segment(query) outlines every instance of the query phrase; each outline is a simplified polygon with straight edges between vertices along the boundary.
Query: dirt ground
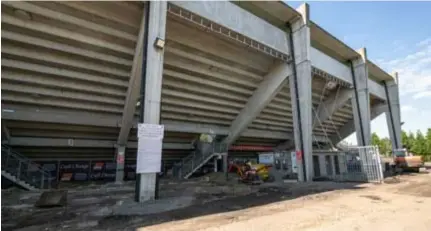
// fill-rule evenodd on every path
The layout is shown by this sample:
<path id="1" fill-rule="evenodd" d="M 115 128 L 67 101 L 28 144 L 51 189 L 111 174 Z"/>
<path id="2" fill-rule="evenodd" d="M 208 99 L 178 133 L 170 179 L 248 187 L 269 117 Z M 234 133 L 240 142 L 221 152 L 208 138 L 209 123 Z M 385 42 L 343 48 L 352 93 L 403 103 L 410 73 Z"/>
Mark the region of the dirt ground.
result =
<path id="1" fill-rule="evenodd" d="M 408 230 L 430 230 L 431 224 L 431 174 L 411 174 L 388 179 L 383 185 L 328 182 L 298 183 L 275 183 L 252 186 L 240 184 L 233 180 L 227 183 L 215 177 L 205 177 L 191 181 L 176 182 L 167 180 L 161 182 L 161 201 L 176 198 L 192 198 L 188 201 L 166 212 L 162 203 L 142 206 L 145 215 L 118 215 L 115 210 L 133 199 L 133 183 L 124 184 L 120 186 L 112 184 L 81 186 L 69 186 L 68 203 L 67 208 L 36 209 L 33 205 L 39 194 L 16 190 L 2 191 L 2 229 L 7 230 L 173 230 L 310 230 Z"/>

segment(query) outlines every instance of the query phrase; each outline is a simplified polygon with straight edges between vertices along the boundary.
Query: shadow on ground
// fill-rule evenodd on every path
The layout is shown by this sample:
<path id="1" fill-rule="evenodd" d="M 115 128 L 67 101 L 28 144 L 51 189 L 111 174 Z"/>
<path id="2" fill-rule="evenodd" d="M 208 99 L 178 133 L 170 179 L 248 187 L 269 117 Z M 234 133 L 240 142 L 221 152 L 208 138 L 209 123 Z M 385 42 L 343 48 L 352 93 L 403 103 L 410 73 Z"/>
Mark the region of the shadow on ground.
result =
<path id="1" fill-rule="evenodd" d="M 362 188 L 355 183 L 316 182 L 315 183 L 293 184 L 292 183 L 281 186 L 269 185 L 266 187 L 263 185 L 255 192 L 246 195 L 236 196 L 231 196 L 223 194 L 211 195 L 213 194 L 204 194 L 198 195 L 196 203 L 184 208 L 154 214 L 140 215 L 116 215 L 108 216 L 99 221 L 99 228 L 107 230 L 119 223 L 126 225 L 128 230 L 132 230 L 148 226 L 155 225 L 167 222 L 187 219 L 214 214 L 218 214 L 240 210 L 282 201 L 295 199 L 300 197 L 315 196 L 319 193 L 337 190 L 354 189 Z M 209 202 L 201 202 L 213 197 L 220 197 L 220 199 Z"/>

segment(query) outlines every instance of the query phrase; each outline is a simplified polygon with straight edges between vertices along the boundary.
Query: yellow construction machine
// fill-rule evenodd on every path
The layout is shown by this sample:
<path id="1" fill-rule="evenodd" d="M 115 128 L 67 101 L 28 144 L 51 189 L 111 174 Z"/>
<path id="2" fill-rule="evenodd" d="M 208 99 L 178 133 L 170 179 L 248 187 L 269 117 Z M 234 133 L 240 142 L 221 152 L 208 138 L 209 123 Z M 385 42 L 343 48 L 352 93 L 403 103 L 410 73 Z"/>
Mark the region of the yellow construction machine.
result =
<path id="1" fill-rule="evenodd" d="M 239 181 L 250 184 L 259 184 L 265 182 L 270 182 L 274 181 L 274 177 L 270 174 L 270 168 L 273 167 L 268 165 L 262 164 L 254 164 L 248 161 L 240 164 L 236 164 L 232 163 L 229 167 L 229 172 L 236 172 L 239 176 Z"/>

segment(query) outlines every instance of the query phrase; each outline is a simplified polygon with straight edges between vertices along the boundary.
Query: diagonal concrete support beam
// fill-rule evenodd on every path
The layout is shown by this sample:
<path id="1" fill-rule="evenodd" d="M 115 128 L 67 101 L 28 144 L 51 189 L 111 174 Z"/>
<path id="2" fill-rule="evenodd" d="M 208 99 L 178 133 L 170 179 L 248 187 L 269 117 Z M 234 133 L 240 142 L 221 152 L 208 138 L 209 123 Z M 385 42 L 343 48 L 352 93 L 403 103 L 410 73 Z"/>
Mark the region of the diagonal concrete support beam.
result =
<path id="1" fill-rule="evenodd" d="M 344 139 L 349 136 L 354 132 L 355 132 L 355 122 L 353 118 L 352 120 L 350 120 L 343 126 L 339 129 L 338 134 L 331 136 L 330 139 L 333 144 L 337 144 Z M 372 121 L 374 119 L 383 113 L 387 111 L 387 105 L 384 103 L 380 103 L 371 107 L 371 110 L 370 117 Z"/>
<path id="2" fill-rule="evenodd" d="M 229 145 L 233 143 L 241 134 L 248 126 L 259 114 L 265 107 L 275 96 L 282 88 L 286 84 L 288 76 L 292 75 L 292 69 L 290 64 L 284 63 L 278 63 L 273 69 L 270 73 L 266 75 L 245 106 L 241 111 L 236 118 L 232 123 L 230 127 L 228 136 L 222 141 Z"/>
<path id="3" fill-rule="evenodd" d="M 345 105 L 347 101 L 351 99 L 353 95 L 353 90 L 349 89 L 343 89 L 338 92 L 334 92 L 316 109 L 316 113 L 313 116 L 313 128 L 324 122 L 330 118 L 334 113 Z M 276 147 L 276 150 L 288 150 L 293 148 L 294 144 L 293 140 L 288 140 Z M 313 136 L 313 141 L 315 141 L 317 137 Z"/>
<path id="4" fill-rule="evenodd" d="M 145 19 L 145 11 L 144 9 L 141 22 L 140 29 L 136 45 L 135 50 L 132 67 L 131 74 L 127 91 L 126 99 L 123 111 L 121 123 L 121 127 L 117 141 L 119 145 L 123 146 L 127 144 L 128 138 L 130 131 L 133 126 L 133 121 L 134 115 L 136 108 L 136 104 L 139 97 L 140 89 L 141 78 L 142 68 L 143 49 L 144 43 Z"/>
<path id="5" fill-rule="evenodd" d="M 11 135 L 10 137 L 10 132 L 6 125 L 6 123 L 3 119 L 2 121 L 2 125 L 1 123 L 2 129 L 2 135 L 6 136 L 4 137 L 6 138 L 1 140 L 3 140 L 10 141 Z"/>
<path id="6" fill-rule="evenodd" d="M 313 116 L 313 128 L 322 123 L 328 120 L 334 113 L 345 105 L 352 97 L 354 93 L 355 92 L 351 89 L 342 89 L 339 91 L 331 93 L 325 101 L 319 105 L 320 106 L 316 109 L 316 113 Z"/>

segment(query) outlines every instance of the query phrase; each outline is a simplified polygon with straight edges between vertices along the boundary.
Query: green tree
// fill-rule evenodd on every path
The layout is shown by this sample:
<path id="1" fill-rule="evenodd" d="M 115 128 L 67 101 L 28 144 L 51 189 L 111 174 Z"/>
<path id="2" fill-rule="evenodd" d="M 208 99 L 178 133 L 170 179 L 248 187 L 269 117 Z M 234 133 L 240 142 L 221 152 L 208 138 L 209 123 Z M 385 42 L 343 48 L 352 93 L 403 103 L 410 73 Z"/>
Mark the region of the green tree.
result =
<path id="1" fill-rule="evenodd" d="M 431 160 L 431 128 L 429 128 L 427 129 L 426 140 L 426 149 L 424 154 L 424 158 L 427 160 Z"/>
<path id="2" fill-rule="evenodd" d="M 421 155 L 426 153 L 427 145 L 426 140 L 424 136 L 420 130 L 418 130 L 416 134 L 416 136 L 412 146 L 412 151 L 416 154 L 417 154 Z"/>
<path id="3" fill-rule="evenodd" d="M 381 139 L 380 141 L 379 150 L 380 154 L 388 156 L 391 152 L 392 148 L 391 140 L 390 139 L 385 137 L 386 138 Z"/>
<path id="4" fill-rule="evenodd" d="M 410 150 L 412 147 L 412 141 L 406 131 L 402 130 L 401 136 L 402 142 L 403 147 L 404 147 L 408 150 Z"/>
<path id="5" fill-rule="evenodd" d="M 413 146 L 415 142 L 416 138 L 414 134 L 411 132 L 409 132 L 408 139 L 409 145 L 409 149 L 407 150 L 413 150 Z"/>
<path id="6" fill-rule="evenodd" d="M 379 136 L 375 133 L 372 133 L 371 140 L 372 145 L 379 146 L 380 144 L 380 140 Z"/>

